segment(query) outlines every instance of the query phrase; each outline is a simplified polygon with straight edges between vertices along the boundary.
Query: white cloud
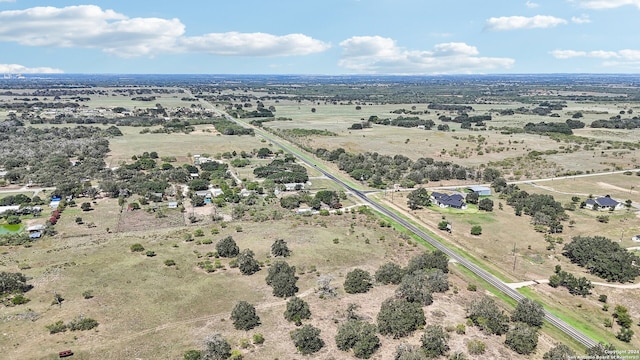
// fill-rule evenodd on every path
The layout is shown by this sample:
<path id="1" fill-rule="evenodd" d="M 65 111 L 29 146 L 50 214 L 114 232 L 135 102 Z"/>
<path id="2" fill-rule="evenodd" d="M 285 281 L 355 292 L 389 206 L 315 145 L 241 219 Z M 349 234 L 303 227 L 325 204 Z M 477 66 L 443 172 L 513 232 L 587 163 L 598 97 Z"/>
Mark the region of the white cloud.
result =
<path id="1" fill-rule="evenodd" d="M 355 36 L 341 42 L 340 45 L 343 49 L 343 54 L 338 66 L 358 73 L 381 74 L 441 74 L 448 73 L 452 74 L 481 73 L 489 70 L 510 68 L 514 64 L 514 60 L 509 58 L 499 58 L 479 57 L 477 48 L 464 43 L 444 43 L 435 45 L 433 51 L 406 50 L 397 46 L 395 40 L 379 36 Z"/>
<path id="2" fill-rule="evenodd" d="M 623 49 L 618 51 L 608 51 L 600 50 L 586 51 L 564 50 L 555 50 L 549 53 L 557 59 L 567 59 L 579 57 L 595 58 L 600 59 L 619 59 L 625 61 L 640 61 L 640 50 Z"/>
<path id="3" fill-rule="evenodd" d="M 538 15 L 531 17 L 518 16 L 500 17 L 494 17 L 487 20 L 485 26 L 486 29 L 491 30 L 501 31 L 523 29 L 546 28 L 551 28 L 563 24 L 567 24 L 566 20 L 552 16 Z"/>
<path id="4" fill-rule="evenodd" d="M 63 71 L 59 69 L 44 67 L 29 68 L 22 65 L 16 64 L 0 64 L 0 73 L 7 73 L 14 74 L 18 73 L 23 74 L 49 73 L 63 73 Z"/>
<path id="5" fill-rule="evenodd" d="M 629 5 L 633 5 L 640 8 L 640 0 L 577 0 L 578 4 L 583 7 L 593 9 L 611 9 Z"/>
<path id="6" fill-rule="evenodd" d="M 574 23 L 579 24 L 583 24 L 590 23 L 591 21 L 588 15 L 584 14 L 580 15 L 582 16 L 576 17 L 572 17 L 571 20 Z"/>
<path id="7" fill-rule="evenodd" d="M 54 7 L 37 7 L 21 10 L 0 11 L 0 41 L 16 42 L 22 45 L 85 48 L 98 48 L 110 54 L 122 57 L 153 56 L 160 53 L 199 52 L 220 55 L 277 56 L 305 55 L 326 50 L 330 45 L 301 34 L 290 34 L 282 36 L 259 33 L 244 34 L 240 33 L 214 33 L 190 37 L 185 36 L 185 25 L 178 19 L 146 18 L 131 18 L 111 10 L 106 10 L 94 5 L 81 5 L 58 8 Z"/>
<path id="8" fill-rule="evenodd" d="M 539 4 L 531 1 L 527 1 L 525 4 L 527 8 L 533 9 L 534 8 L 538 8 L 539 6 Z"/>
<path id="9" fill-rule="evenodd" d="M 207 34 L 202 36 L 186 37 L 180 39 L 180 44 L 185 52 L 202 52 L 216 55 L 251 56 L 283 56 L 306 55 L 327 50 L 331 45 L 302 34 L 290 34 L 282 36 L 276 36 L 271 34 L 261 33 L 246 33 L 230 32 L 228 33 Z"/>

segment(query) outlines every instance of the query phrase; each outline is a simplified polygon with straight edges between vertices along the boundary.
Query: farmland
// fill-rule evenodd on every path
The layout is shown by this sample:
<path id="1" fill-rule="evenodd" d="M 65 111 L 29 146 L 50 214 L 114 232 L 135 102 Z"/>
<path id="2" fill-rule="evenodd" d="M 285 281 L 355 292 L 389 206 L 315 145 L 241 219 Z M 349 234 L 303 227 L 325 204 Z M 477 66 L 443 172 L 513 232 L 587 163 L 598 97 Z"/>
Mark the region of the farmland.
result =
<path id="1" fill-rule="evenodd" d="M 278 86 L 257 79 L 238 84 L 164 83 L 124 88 L 105 80 L 85 94 L 82 90 L 50 91 L 45 86 L 8 84 L 0 99 L 0 120 L 8 137 L 29 128 L 33 137 L 49 133 L 83 136 L 67 155 L 54 148 L 38 164 L 28 157 L 28 147 L 46 154 L 34 144 L 17 149 L 4 145 L 12 160 L 0 158 L 0 200 L 15 195 L 34 196 L 22 186 L 49 186 L 39 196 L 44 216 L 15 214 L 24 225 L 45 224 L 51 229 L 41 239 L 2 248 L 0 271 L 25 273 L 34 288 L 24 294 L 30 302 L 0 308 L 0 320 L 6 328 L 0 349 L 12 358 L 55 358 L 57 351 L 73 347 L 76 358 L 181 358 L 189 349 L 201 350 L 206 337 L 217 331 L 246 359 L 289 358 L 297 352 L 288 334 L 297 327 L 282 317 L 288 300 L 274 296 L 264 279 L 276 260 L 269 250 L 276 239 L 285 239 L 293 255 L 285 260 L 296 269 L 298 296 L 308 302 L 313 316 L 303 322 L 320 329 L 325 345 L 316 358 L 353 358 L 353 354 L 338 350 L 334 339 L 339 325 L 347 320 L 349 304 L 356 304 L 358 319 L 374 323 L 384 300 L 397 295 L 395 286 L 376 284 L 367 294 L 349 294 L 342 288 L 347 273 L 357 268 L 373 273 L 388 261 L 403 267 L 425 250 L 419 239 L 363 207 L 360 200 L 318 171 L 319 166 L 369 192 L 369 198 L 396 211 L 508 283 L 539 281 L 520 291 L 594 339 L 625 350 L 640 346 L 637 335 L 628 342 L 617 340 L 618 325 L 605 326 L 616 305 L 624 306 L 637 324 L 640 310 L 633 301 L 639 288 L 614 287 L 564 257 L 562 247 L 575 237 L 601 235 L 626 248 L 635 246 L 631 236 L 639 233 L 640 129 L 590 128 L 595 120 L 632 120 L 640 107 L 633 86 L 624 95 L 593 85 L 600 92 L 562 91 L 564 84 L 524 84 L 519 91 L 487 92 L 485 88 L 500 87 L 489 81 L 464 86 L 382 80 L 384 87 L 365 83 L 350 87 L 321 80 L 312 87 L 291 86 L 301 80 L 284 78 Z M 468 341 L 483 340 L 487 346 L 485 357 L 508 359 L 522 356 L 504 346 L 504 336 L 488 335 L 467 323 L 466 310 L 471 301 L 485 295 L 501 299 L 492 288 L 452 262 L 446 292 L 433 294 L 433 305 L 423 306 L 428 324 L 451 328 L 466 323 L 466 333 L 450 332 L 450 352 L 468 353 Z M 411 209 L 408 200 L 415 189 L 466 194 L 468 184 L 494 184 L 492 173 L 526 193 L 550 196 L 566 211 L 559 232 L 550 231 L 531 214 L 518 214 L 505 192 L 480 197 L 494 201 L 492 211 L 481 210 L 474 203 L 461 210 L 430 205 Z M 255 275 L 241 275 L 235 260 L 217 256 L 216 243 L 231 236 L 241 249 L 251 249 L 261 268 Z M 590 295 L 583 297 L 546 285 L 556 266 L 596 284 Z M 229 316 L 235 303 L 242 300 L 254 304 L 262 324 L 249 332 L 235 329 Z M 83 179 L 76 184 L 55 182 L 31 184 L 30 168 L 53 165 L 61 167 L 67 179 Z M 553 329 L 544 327 L 533 358 L 540 358 L 559 341 L 582 354 L 583 348 Z M 99 324 L 94 330 L 48 333 L 47 326 L 61 320 L 67 322 L 80 316 L 95 319 Z M 380 335 L 381 345 L 372 358 L 389 359 L 402 342 L 420 345 L 421 329 L 402 340 Z M 606 195 L 628 206 L 609 212 L 592 210 L 580 204 Z M 584 124 L 568 133 L 524 131 L 530 123 L 569 125 L 570 119 Z M 259 133 L 266 130 L 312 161 L 316 167 L 299 162 L 272 143 Z M 255 134 L 233 135 L 221 125 L 229 112 Z M 384 125 L 383 119 L 398 120 L 398 116 L 426 123 L 428 127 Z M 108 142 L 108 151 L 94 154 L 90 162 L 83 144 Z M 330 277 L 338 296 L 324 297 L 318 281 Z M 60 195 L 63 204 L 56 216 L 48 206 L 49 199 Z M 287 185 L 282 179 L 302 171 L 308 180 Z M 418 163 L 437 168 L 418 178 Z M 598 296 L 606 295 L 612 310 L 606 312 Z M 499 307 L 510 314 L 514 304 L 501 300 Z M 264 344 L 250 341 L 256 333 L 264 334 Z M 46 179 L 48 173 L 40 168 L 37 179 Z M 438 229 L 443 221 L 450 225 L 449 232 Z M 73 165 L 60 166 L 65 155 Z M 472 235 L 473 227 L 481 227 L 481 234 Z M 485 120 L 474 123 L 465 122 L 468 118 Z"/>

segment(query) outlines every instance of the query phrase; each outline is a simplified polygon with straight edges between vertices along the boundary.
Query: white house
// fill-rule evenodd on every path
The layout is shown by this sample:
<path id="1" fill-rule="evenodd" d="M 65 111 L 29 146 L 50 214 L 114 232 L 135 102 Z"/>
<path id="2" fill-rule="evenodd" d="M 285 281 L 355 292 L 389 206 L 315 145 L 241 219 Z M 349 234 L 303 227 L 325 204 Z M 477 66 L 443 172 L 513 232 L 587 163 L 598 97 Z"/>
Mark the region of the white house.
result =
<path id="1" fill-rule="evenodd" d="M 585 201 L 586 205 L 585 207 L 589 209 L 595 209 L 604 211 L 609 210 L 619 210 L 624 207 L 623 203 L 617 201 L 611 198 L 611 197 L 607 195 L 604 197 L 599 197 L 595 199 L 588 199 Z"/>

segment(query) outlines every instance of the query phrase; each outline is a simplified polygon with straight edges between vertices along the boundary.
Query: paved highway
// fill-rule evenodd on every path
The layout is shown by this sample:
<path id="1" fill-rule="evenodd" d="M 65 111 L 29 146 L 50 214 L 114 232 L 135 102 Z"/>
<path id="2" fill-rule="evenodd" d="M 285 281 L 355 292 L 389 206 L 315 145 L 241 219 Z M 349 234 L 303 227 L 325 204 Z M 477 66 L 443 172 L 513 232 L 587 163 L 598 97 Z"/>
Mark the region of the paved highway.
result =
<path id="1" fill-rule="evenodd" d="M 352 187 L 348 184 L 330 173 L 318 167 L 307 159 L 292 151 L 277 139 L 266 132 L 259 130 L 258 134 L 284 150 L 291 153 L 304 163 L 315 168 L 326 176 L 346 189 L 372 208 L 385 215 L 391 218 L 426 241 L 433 246 L 443 252 L 451 258 L 499 290 L 518 302 L 526 297 L 510 287 L 496 277 L 431 237 L 427 234 L 392 211 L 368 198 L 365 193 Z M 597 342 L 585 335 L 580 331 L 549 312 L 545 309 L 545 319 L 551 324 L 588 348 L 596 346 Z M 247 124 L 231 117 L 225 113 L 226 118 L 243 126 L 248 126 Z"/>

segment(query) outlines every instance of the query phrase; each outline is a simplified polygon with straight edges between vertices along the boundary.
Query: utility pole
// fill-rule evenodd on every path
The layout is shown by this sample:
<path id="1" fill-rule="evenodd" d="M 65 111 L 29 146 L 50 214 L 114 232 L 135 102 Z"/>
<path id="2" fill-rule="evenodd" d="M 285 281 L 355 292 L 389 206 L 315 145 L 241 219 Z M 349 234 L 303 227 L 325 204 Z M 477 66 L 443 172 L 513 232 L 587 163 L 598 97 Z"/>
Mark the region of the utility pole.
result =
<path id="1" fill-rule="evenodd" d="M 516 259 L 517 261 L 516 252 L 516 243 L 514 243 L 514 245 L 513 252 L 514 256 L 513 271 L 515 271 L 516 267 Z"/>

